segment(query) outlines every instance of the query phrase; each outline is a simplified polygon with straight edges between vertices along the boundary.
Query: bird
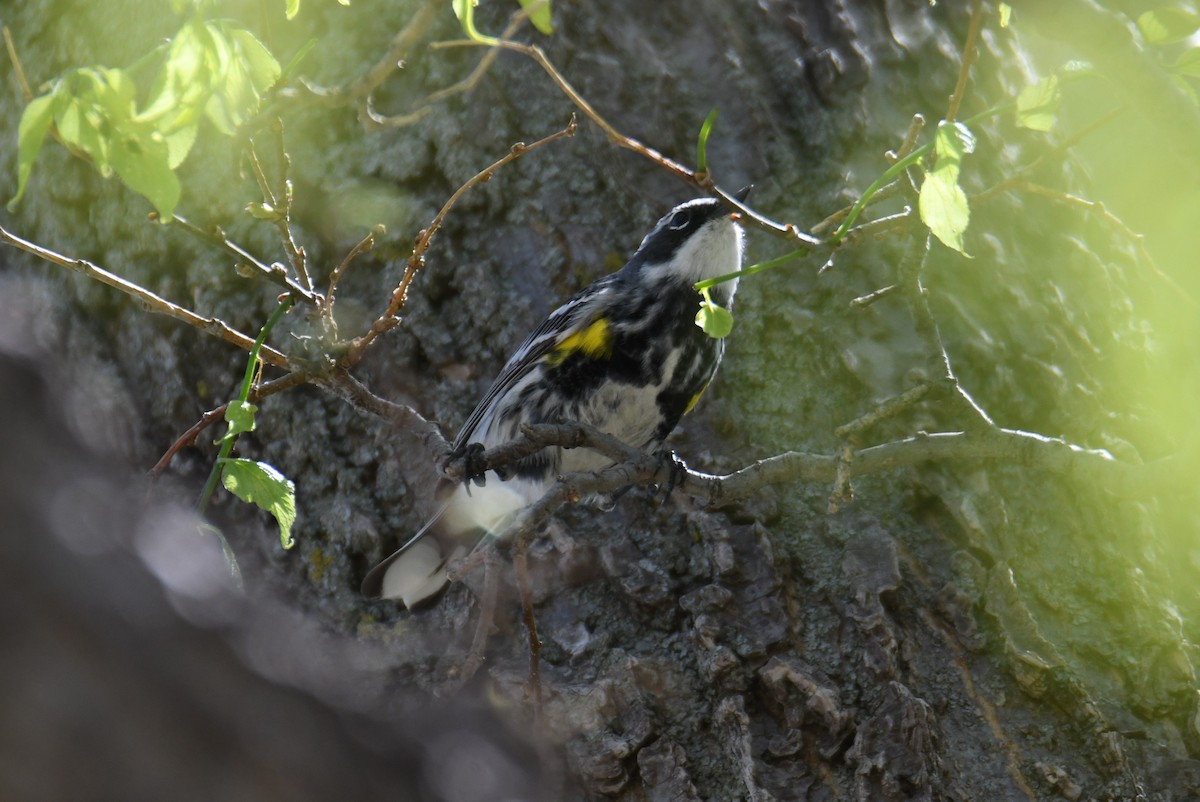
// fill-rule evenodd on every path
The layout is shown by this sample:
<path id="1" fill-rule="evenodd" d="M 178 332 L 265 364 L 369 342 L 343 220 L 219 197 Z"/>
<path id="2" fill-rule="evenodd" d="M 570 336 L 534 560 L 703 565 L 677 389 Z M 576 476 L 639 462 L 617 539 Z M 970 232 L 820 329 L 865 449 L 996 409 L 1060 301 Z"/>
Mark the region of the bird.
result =
<path id="1" fill-rule="evenodd" d="M 690 412 L 715 376 L 726 343 L 700 329 L 695 283 L 740 271 L 744 244 L 740 216 L 717 199 L 704 197 L 682 202 L 660 219 L 622 269 L 594 281 L 557 308 L 518 346 L 459 431 L 450 453 L 462 455 L 467 448 L 490 448 L 516 439 L 525 424 L 575 422 L 587 424 L 649 454 L 659 451 L 684 414 Z M 590 449 L 549 447 L 509 465 L 457 483 L 443 477 L 434 495 L 441 501 L 434 515 L 396 551 L 369 571 L 362 584 L 362 593 L 369 598 L 399 599 L 409 610 L 433 601 L 448 583 L 447 566 L 470 553 L 489 534 L 500 534 L 522 509 L 539 500 L 561 474 L 600 470 L 613 462 Z M 736 277 L 711 286 L 707 300 L 730 311 L 738 283 Z M 733 195 L 742 202 L 750 187 Z"/>

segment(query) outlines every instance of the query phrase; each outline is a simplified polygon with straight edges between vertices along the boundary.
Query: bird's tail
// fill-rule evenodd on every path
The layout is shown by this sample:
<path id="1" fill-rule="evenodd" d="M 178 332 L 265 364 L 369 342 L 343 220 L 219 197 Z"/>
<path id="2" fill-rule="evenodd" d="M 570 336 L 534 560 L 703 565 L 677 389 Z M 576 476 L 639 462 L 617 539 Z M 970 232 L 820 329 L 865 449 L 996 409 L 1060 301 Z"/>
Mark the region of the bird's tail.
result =
<path id="1" fill-rule="evenodd" d="M 370 598 L 399 599 L 410 609 L 437 596 L 448 582 L 447 569 L 451 562 L 468 555 L 488 533 L 499 533 L 506 527 L 516 512 L 527 504 L 528 500 L 515 483 L 510 485 L 493 477 L 485 486 L 474 488 L 468 493 L 465 486 L 458 487 L 428 522 L 399 549 L 373 568 L 364 578 L 361 588 L 363 594 Z"/>

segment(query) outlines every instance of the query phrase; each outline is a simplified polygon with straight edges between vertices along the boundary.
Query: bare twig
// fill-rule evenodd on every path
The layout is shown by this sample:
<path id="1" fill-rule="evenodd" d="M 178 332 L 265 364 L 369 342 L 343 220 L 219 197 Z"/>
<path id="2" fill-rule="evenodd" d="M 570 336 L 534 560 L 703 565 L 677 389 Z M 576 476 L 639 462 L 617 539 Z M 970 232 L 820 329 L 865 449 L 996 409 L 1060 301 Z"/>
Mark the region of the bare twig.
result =
<path id="1" fill-rule="evenodd" d="M 304 288 L 288 275 L 286 268 L 279 264 L 267 265 L 239 245 L 228 239 L 224 231 L 216 225 L 207 230 L 190 222 L 178 214 L 173 214 L 171 221 L 193 235 L 207 242 L 218 246 L 228 251 L 240 260 L 238 264 L 256 272 L 264 278 L 283 287 L 299 299 L 315 306 L 322 304 L 321 296 Z M 156 215 L 152 214 L 150 218 L 154 219 Z"/>
<path id="2" fill-rule="evenodd" d="M 811 228 L 812 234 L 820 234 L 840 224 L 854 207 L 852 203 L 834 212 Z M 902 193 L 906 188 L 900 179 L 891 182 L 882 188 L 872 196 L 864 207 L 865 208 Z"/>
<path id="3" fill-rule="evenodd" d="M 484 577 L 482 590 L 478 596 L 479 608 L 479 616 L 467 656 L 457 678 L 456 686 L 461 687 L 472 678 L 484 662 L 488 637 L 493 625 L 499 586 L 499 576 L 500 570 L 494 546 L 489 542 L 480 549 L 484 565 Z"/>
<path id="4" fill-rule="evenodd" d="M 357 408 L 370 413 L 396 426 L 412 432 L 420 439 L 424 449 L 440 458 L 451 450 L 449 444 L 435 423 L 425 418 L 409 406 L 394 403 L 375 395 L 344 369 L 336 369 L 331 372 L 310 378 L 312 382 L 341 398 Z"/>
<path id="5" fill-rule="evenodd" d="M 155 479 L 164 472 L 172 460 L 182 449 L 195 442 L 200 433 L 216 422 L 223 419 L 229 404 L 226 403 L 204 413 L 199 421 L 178 437 L 151 469 L 151 474 Z M 262 399 L 305 382 L 307 378 L 303 373 L 295 372 L 271 381 L 252 387 L 248 401 L 256 403 Z"/>
<path id="6" fill-rule="evenodd" d="M 851 478 L 929 462 L 1001 462 L 1011 466 L 1045 470 L 1101 488 L 1125 498 L 1149 498 L 1164 493 L 1196 493 L 1188 475 L 1180 475 L 1174 458 L 1166 458 L 1145 466 L 1116 461 L 1107 451 L 1087 448 L 1034 433 L 991 426 L 966 431 L 925 433 L 856 450 L 848 471 Z M 477 463 L 491 470 L 546 447 L 590 448 L 614 460 L 614 465 L 596 472 L 562 475 L 541 500 L 521 512 L 505 535 L 519 536 L 535 529 L 558 508 L 590 494 L 610 493 L 632 484 L 655 484 L 663 467 L 657 455 L 642 452 L 592 428 L 574 423 L 527 425 L 515 440 L 484 452 Z M 837 478 L 839 456 L 788 452 L 759 461 L 729 475 L 712 475 L 686 469 L 677 487 L 713 509 L 735 502 L 765 486 L 793 482 L 831 482 Z"/>
<path id="7" fill-rule="evenodd" d="M 369 69 L 354 81 L 335 87 L 323 87 L 303 81 L 306 88 L 316 97 L 331 105 L 341 105 L 368 98 L 373 91 L 402 66 L 404 60 L 431 25 L 438 11 L 444 8 L 444 0 L 428 0 L 413 13 L 405 25 L 392 40 L 385 54 Z"/>
<path id="8" fill-rule="evenodd" d="M 207 334 L 220 338 L 248 352 L 254 344 L 254 338 L 236 330 L 217 318 L 206 318 L 190 310 L 175 304 L 86 260 L 71 258 L 18 237 L 0 226 L 0 241 L 25 251 L 44 260 L 84 275 L 108 285 L 138 300 L 147 311 L 165 315 L 181 321 Z M 264 344 L 260 352 L 263 359 L 273 365 L 287 369 L 289 365 L 288 356 Z"/>
<path id="9" fill-rule="evenodd" d="M 311 293 L 313 285 L 307 269 L 306 251 L 296 243 L 290 224 L 293 200 L 293 186 L 289 177 L 290 161 L 283 142 L 282 123 L 277 120 L 273 126 L 280 172 L 278 190 L 272 188 L 258 155 L 253 139 L 249 140 L 246 151 L 265 203 L 270 204 L 275 213 L 270 219 L 279 231 L 281 241 L 301 286 Z"/>
<path id="10" fill-rule="evenodd" d="M 1160 270 L 1145 243 L 1144 235 L 1137 233 L 1112 212 L 1103 202 L 1095 201 L 1026 181 L 1016 185 L 1017 189 L 1041 196 L 1074 208 L 1078 208 L 1095 215 L 1119 234 L 1129 240 L 1134 247 L 1140 260 L 1153 275 L 1166 284 L 1192 307 L 1200 306 L 1187 289 L 1178 284 L 1174 279 Z"/>
<path id="11" fill-rule="evenodd" d="M 1001 192 L 1020 186 L 1036 170 L 1053 160 L 1060 160 L 1077 144 L 1090 134 L 1111 122 L 1126 110 L 1124 106 L 1118 106 L 1089 123 L 1050 150 L 1042 154 L 1027 165 L 988 188 L 971 197 L 970 202 L 972 206 L 985 202 Z"/>
<path id="12" fill-rule="evenodd" d="M 878 289 L 870 293 L 855 298 L 851 300 L 850 305 L 856 308 L 865 307 L 884 297 L 897 289 L 898 285 L 892 284 Z"/>
<path id="13" fill-rule="evenodd" d="M 519 538 L 515 545 L 513 557 L 514 570 L 521 599 L 523 621 L 527 632 L 529 649 L 529 665 L 528 694 L 532 698 L 535 716 L 540 717 L 542 699 L 540 677 L 540 643 L 533 606 L 532 595 L 528 571 L 527 548 L 528 542 L 526 538 Z"/>
<path id="14" fill-rule="evenodd" d="M 886 153 L 885 157 L 890 164 L 894 164 L 909 155 L 916 146 L 917 140 L 924 127 L 926 120 L 922 114 L 918 113 L 913 116 L 908 130 L 899 148 L 895 151 Z"/>
<path id="15" fill-rule="evenodd" d="M 326 295 L 329 306 L 333 306 L 338 282 L 351 262 L 358 256 L 373 249 L 375 242 L 375 238 L 384 234 L 386 230 L 382 224 L 378 224 L 346 254 L 342 261 L 331 273 Z"/>
<path id="16" fill-rule="evenodd" d="M 370 126 L 378 128 L 389 127 L 401 127 L 414 123 L 430 112 L 433 105 L 456 95 L 466 93 L 474 89 L 493 64 L 501 51 L 499 47 L 491 46 L 481 60 L 466 78 L 432 93 L 419 101 L 411 113 L 392 116 L 379 115 L 369 103 L 365 111 L 365 122 Z M 509 39 L 528 18 L 534 7 L 530 6 L 514 13 L 506 29 L 501 35 L 501 39 Z"/>
<path id="17" fill-rule="evenodd" d="M 23 98 L 26 104 L 34 97 L 33 93 L 24 71 L 13 41 L 10 30 L 6 24 L 2 28 L 3 36 L 7 52 L 22 92 Z"/>
<path id="18" fill-rule="evenodd" d="M 865 431 L 883 421 L 896 415 L 922 400 L 930 393 L 934 385 L 928 382 L 924 382 L 908 390 L 881 403 L 867 413 L 837 428 L 834 433 L 839 439 L 854 441 L 859 438 Z"/>
<path id="19" fill-rule="evenodd" d="M 352 341 L 341 362 L 342 366 L 352 366 L 360 360 L 367 347 L 379 336 L 395 327 L 399 322 L 398 314 L 406 302 L 408 290 L 413 280 L 424 265 L 424 255 L 454 204 L 468 191 L 475 186 L 487 182 L 500 169 L 525 154 L 561 138 L 573 136 L 578 128 L 573 114 L 571 119 L 566 127 L 531 144 L 515 143 L 507 154 L 475 175 L 462 185 L 445 203 L 429 225 L 418 234 L 404 274 L 393 293 L 387 308 L 366 333 Z"/>
<path id="20" fill-rule="evenodd" d="M 724 191 L 703 180 L 695 172 L 639 141 L 620 132 L 600 114 L 567 80 L 548 58 L 540 47 L 506 39 L 499 39 L 493 46 L 470 40 L 460 40 L 438 43 L 431 47 L 476 46 L 492 46 L 508 49 L 523 54 L 538 63 L 563 93 L 585 116 L 602 129 L 611 141 L 618 146 L 638 154 L 690 184 L 712 192 L 729 207 L 743 215 L 742 220 L 758 228 L 789 240 L 796 246 L 814 248 L 823 246 L 820 240 L 799 230 L 793 223 L 782 224 L 765 217 Z"/>
<path id="21" fill-rule="evenodd" d="M 970 69 L 975 60 L 977 53 L 977 43 L 981 22 L 983 5 L 981 0 L 973 0 L 973 2 L 966 39 L 962 53 L 960 69 L 954 92 L 950 97 L 946 120 L 952 122 L 956 119 L 966 88 L 969 79 Z"/>

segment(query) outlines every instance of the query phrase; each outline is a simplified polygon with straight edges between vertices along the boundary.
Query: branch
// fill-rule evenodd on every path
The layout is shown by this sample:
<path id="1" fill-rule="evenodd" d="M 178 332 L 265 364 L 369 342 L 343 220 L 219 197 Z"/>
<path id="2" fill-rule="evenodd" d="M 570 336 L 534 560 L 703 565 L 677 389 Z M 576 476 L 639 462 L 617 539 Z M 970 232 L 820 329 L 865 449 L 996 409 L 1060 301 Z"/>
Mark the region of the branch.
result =
<path id="1" fill-rule="evenodd" d="M 589 119 L 599 126 L 614 144 L 648 159 L 687 183 L 715 194 L 726 205 L 742 215 L 742 220 L 758 228 L 789 240 L 796 246 L 807 248 L 822 247 L 822 241 L 801 231 L 793 223 L 782 224 L 769 219 L 747 206 L 685 166 L 667 157 L 637 140 L 621 133 L 592 107 L 590 103 L 569 83 L 548 58 L 540 47 L 502 38 L 493 43 L 483 43 L 470 40 L 460 40 L 435 44 L 431 47 L 484 46 L 504 48 L 524 55 L 538 63 L 570 101 Z"/>
<path id="2" fill-rule="evenodd" d="M 388 308 L 372 325 L 366 333 L 352 341 L 340 364 L 344 367 L 354 366 L 374 340 L 399 324 L 398 314 L 406 303 L 409 286 L 425 263 L 424 255 L 454 204 L 472 187 L 489 181 L 498 170 L 525 154 L 561 138 L 574 136 L 578 126 L 573 114 L 566 127 L 529 145 L 519 142 L 513 145 L 509 152 L 465 182 L 444 204 L 428 227 L 419 232 L 402 279 L 393 293 Z"/>
<path id="3" fill-rule="evenodd" d="M 387 51 L 370 69 L 355 80 L 335 87 L 324 87 L 302 80 L 301 82 L 309 92 L 328 105 L 345 105 L 351 102 L 365 99 L 394 72 L 401 68 L 405 59 L 432 23 L 436 14 L 444 5 L 444 0 L 426 0 L 392 40 Z"/>
<path id="4" fill-rule="evenodd" d="M 206 230 L 192 223 L 178 214 L 174 214 L 169 222 L 179 225 L 194 236 L 228 251 L 240 260 L 239 265 L 256 272 L 267 280 L 279 285 L 306 303 L 316 306 L 321 304 L 321 296 L 311 292 L 300 285 L 287 274 L 286 268 L 277 263 L 269 266 L 228 238 L 223 230 L 218 225 Z M 157 213 L 151 213 L 151 219 L 157 219 Z"/>
<path id="5" fill-rule="evenodd" d="M 413 432 L 427 451 L 440 457 L 450 452 L 450 446 L 435 422 L 425 418 L 409 406 L 394 403 L 375 395 L 364 385 L 352 376 L 343 367 L 326 374 L 309 378 L 311 382 L 332 393 L 357 408 L 399 427 Z"/>
<path id="6" fill-rule="evenodd" d="M 229 401 L 204 413 L 199 421 L 178 437 L 151 469 L 152 478 L 158 478 L 165 471 L 176 454 L 196 440 L 200 433 L 218 421 L 224 418 Z M 248 400 L 256 404 L 262 399 L 305 382 L 307 378 L 303 373 L 295 372 L 252 388 Z"/>
<path id="7" fill-rule="evenodd" d="M 973 0 L 973 4 L 966 38 L 962 54 L 960 70 L 954 92 L 950 97 L 946 120 L 951 123 L 956 119 L 966 88 L 969 79 L 970 69 L 975 60 L 977 53 L 977 41 L 980 28 L 982 13 L 982 0 Z"/>
<path id="8" fill-rule="evenodd" d="M 676 487 L 711 508 L 725 507 L 766 486 L 798 482 L 833 482 L 841 469 L 853 478 L 930 462 L 1002 463 L 1008 466 L 1048 471 L 1105 490 L 1121 498 L 1143 499 L 1170 493 L 1197 493 L 1189 472 L 1179 470 L 1177 457 L 1164 458 L 1146 466 L 1117 461 L 1105 450 L 1087 448 L 1039 434 L 990 426 L 975 431 L 920 433 L 904 439 L 855 450 L 848 462 L 839 456 L 794 452 L 773 456 L 726 475 L 709 475 L 685 467 Z M 525 425 L 517 438 L 472 457 L 473 466 L 483 470 L 494 470 L 547 447 L 589 448 L 614 460 L 614 464 L 600 471 L 562 475 L 541 499 L 523 510 L 503 536 L 523 537 L 534 531 L 560 507 L 591 495 L 612 493 L 628 486 L 656 484 L 663 470 L 662 460 L 656 454 L 647 454 L 593 428 L 579 423 Z M 447 479 L 462 481 L 462 466 L 453 461 L 443 472 Z"/>
<path id="9" fill-rule="evenodd" d="M 0 227 L 0 241 L 27 252 L 37 257 L 104 283 L 138 300 L 147 311 L 165 315 L 181 321 L 207 334 L 220 338 L 248 352 L 256 340 L 215 318 L 205 318 L 190 310 L 172 303 L 142 287 L 105 270 L 86 260 L 71 258 L 25 240 Z M 275 366 L 287 369 L 289 365 L 288 356 L 264 344 L 260 352 L 263 359 Z"/>

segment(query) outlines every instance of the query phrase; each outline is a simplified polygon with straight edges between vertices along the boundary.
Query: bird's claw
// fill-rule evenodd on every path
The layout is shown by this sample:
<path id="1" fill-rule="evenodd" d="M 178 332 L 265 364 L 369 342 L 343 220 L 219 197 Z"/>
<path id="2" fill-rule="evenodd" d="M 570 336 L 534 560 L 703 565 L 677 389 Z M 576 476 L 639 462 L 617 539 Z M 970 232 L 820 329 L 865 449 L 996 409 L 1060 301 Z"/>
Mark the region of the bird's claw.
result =
<path id="1" fill-rule="evenodd" d="M 658 464 L 655 475 L 656 479 L 660 471 L 665 467 L 667 471 L 665 487 L 660 503 L 665 503 L 672 491 L 683 484 L 688 472 L 688 468 L 681 458 L 672 451 L 664 449 L 658 452 Z M 658 487 L 663 489 L 663 484 L 659 483 Z"/>

